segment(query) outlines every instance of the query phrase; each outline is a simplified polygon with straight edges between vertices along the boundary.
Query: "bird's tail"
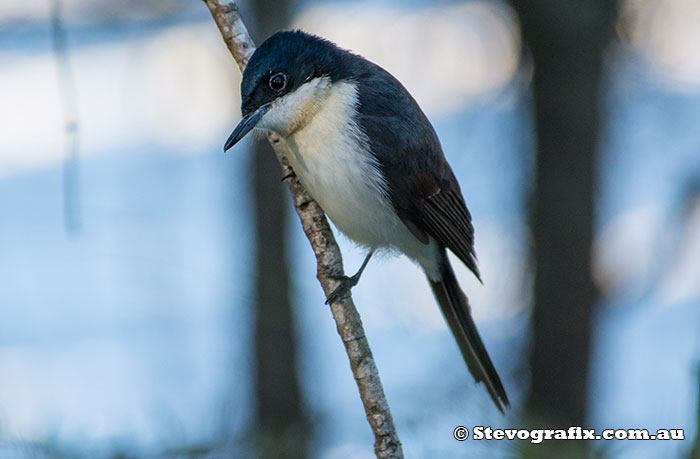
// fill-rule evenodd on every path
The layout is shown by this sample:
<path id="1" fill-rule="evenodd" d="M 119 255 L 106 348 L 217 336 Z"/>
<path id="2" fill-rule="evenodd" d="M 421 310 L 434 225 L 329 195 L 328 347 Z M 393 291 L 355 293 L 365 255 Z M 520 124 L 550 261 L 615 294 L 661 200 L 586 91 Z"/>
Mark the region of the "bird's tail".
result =
<path id="1" fill-rule="evenodd" d="M 450 328 L 458 344 L 459 348 L 471 374 L 477 382 L 483 382 L 497 407 L 503 413 L 505 407 L 510 408 L 509 401 L 499 376 L 482 341 L 471 315 L 470 308 L 467 297 L 461 290 L 443 247 L 440 265 L 441 280 L 435 281 L 428 279 L 435 297 Z"/>

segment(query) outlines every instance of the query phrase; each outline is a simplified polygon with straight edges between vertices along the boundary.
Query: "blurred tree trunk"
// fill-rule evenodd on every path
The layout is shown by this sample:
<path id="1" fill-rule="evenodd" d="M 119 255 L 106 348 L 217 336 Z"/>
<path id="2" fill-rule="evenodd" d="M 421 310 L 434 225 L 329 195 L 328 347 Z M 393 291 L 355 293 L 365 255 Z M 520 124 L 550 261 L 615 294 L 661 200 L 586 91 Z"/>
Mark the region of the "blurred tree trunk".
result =
<path id="1" fill-rule="evenodd" d="M 534 63 L 533 85 L 537 135 L 536 189 L 534 199 L 533 220 L 536 266 L 532 323 L 534 337 L 530 360 L 532 379 L 528 407 L 532 422 L 557 428 L 585 426 L 592 309 L 598 298 L 590 272 L 598 136 L 601 119 L 599 86 L 605 48 L 611 37 L 617 9 L 616 1 L 609 0 L 512 0 L 521 22 L 523 38 L 531 53 Z M 547 446 L 531 451 L 540 457 L 582 457 L 584 446 L 560 442 L 547 442 Z"/>
<path id="2" fill-rule="evenodd" d="M 257 238 L 255 259 L 257 263 L 255 279 L 255 361 L 256 371 L 255 378 L 258 450 L 262 458 L 305 458 L 308 454 L 308 427 L 304 414 L 297 373 L 297 340 L 295 334 L 295 323 L 290 298 L 290 274 L 287 256 L 287 249 L 289 196 L 280 180 L 282 175 L 279 163 L 268 141 L 254 141 L 252 156 L 252 187 L 255 199 L 255 232 Z M 254 21 L 249 21 L 255 42 L 259 44 L 276 31 L 289 25 L 289 2 L 285 0 L 254 0 L 250 5 Z"/>
<path id="3" fill-rule="evenodd" d="M 693 444 L 688 454 L 688 459 L 700 459 L 700 366 L 698 367 L 697 382 L 697 395 L 696 428 L 695 436 Z"/>

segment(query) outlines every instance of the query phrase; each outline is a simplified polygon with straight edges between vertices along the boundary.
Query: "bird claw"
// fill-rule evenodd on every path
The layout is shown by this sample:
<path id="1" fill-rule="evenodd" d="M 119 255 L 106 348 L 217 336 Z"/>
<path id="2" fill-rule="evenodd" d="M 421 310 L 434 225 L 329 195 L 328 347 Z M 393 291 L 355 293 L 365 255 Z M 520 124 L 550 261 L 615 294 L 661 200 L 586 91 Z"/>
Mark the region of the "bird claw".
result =
<path id="1" fill-rule="evenodd" d="M 375 250 L 371 250 L 366 256 L 360 268 L 353 276 L 349 277 L 341 275 L 328 274 L 329 278 L 340 282 L 340 285 L 334 289 L 328 297 L 325 304 L 333 303 L 345 297 L 349 296 L 351 289 L 358 284 L 360 277 Z"/>
<path id="2" fill-rule="evenodd" d="M 355 276 L 349 277 L 342 275 L 329 275 L 328 277 L 332 279 L 340 282 L 340 285 L 335 288 L 328 297 L 325 303 L 327 305 L 333 303 L 350 295 L 352 288 L 358 284 L 359 276 Z"/>

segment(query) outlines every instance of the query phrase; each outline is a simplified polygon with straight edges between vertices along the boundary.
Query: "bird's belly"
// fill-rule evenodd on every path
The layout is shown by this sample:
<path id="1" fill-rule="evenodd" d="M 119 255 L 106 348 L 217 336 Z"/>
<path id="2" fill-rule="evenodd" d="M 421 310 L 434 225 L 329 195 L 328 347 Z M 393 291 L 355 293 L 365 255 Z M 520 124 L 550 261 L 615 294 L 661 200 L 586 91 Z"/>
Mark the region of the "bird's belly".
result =
<path id="1" fill-rule="evenodd" d="M 288 108 L 295 116 L 279 116 L 277 130 L 283 132 L 282 137 L 287 149 L 287 156 L 297 176 L 306 189 L 320 205 L 339 230 L 358 243 L 373 248 L 385 247 L 392 243 L 391 232 L 402 224 L 395 212 L 386 191 L 386 184 L 375 157 L 370 153 L 366 137 L 355 121 L 358 99 L 356 83 L 341 81 L 329 85 L 321 100 L 306 100 L 306 104 Z M 302 109 L 307 105 L 319 107 L 316 111 Z M 298 122 L 284 124 L 293 117 Z"/>
<path id="2" fill-rule="evenodd" d="M 287 139 L 290 152 L 289 159 L 296 174 L 305 188 L 319 204 L 337 228 L 351 239 L 360 244 L 372 248 L 380 248 L 392 245 L 392 235 L 402 223 L 397 216 L 385 191 L 384 179 L 369 153 L 363 150 L 363 145 L 354 139 L 341 133 L 328 137 L 305 135 L 309 133 L 299 133 Z"/>
<path id="3" fill-rule="evenodd" d="M 413 236 L 398 216 L 389 197 L 387 184 L 376 160 L 369 149 L 367 140 L 355 121 L 357 94 L 355 83 L 339 82 L 332 84 L 322 104 L 322 108 L 290 129 L 284 122 L 288 117 L 280 115 L 279 120 L 270 119 L 267 127 L 276 131 L 285 150 L 285 154 L 301 183 L 322 208 L 337 228 L 355 242 L 371 249 L 385 248 L 403 253 L 420 264 L 432 278 L 437 278 L 436 244 L 423 244 Z"/>

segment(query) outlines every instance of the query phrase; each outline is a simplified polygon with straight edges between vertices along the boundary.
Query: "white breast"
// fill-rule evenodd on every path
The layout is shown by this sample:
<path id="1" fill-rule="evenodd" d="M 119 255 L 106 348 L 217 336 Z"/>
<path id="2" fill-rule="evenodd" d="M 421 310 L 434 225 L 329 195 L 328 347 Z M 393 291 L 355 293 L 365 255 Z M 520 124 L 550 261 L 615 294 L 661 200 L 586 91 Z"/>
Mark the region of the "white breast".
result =
<path id="1" fill-rule="evenodd" d="M 272 130 L 279 134 L 287 151 L 287 156 L 298 178 L 310 194 L 320 205 L 339 230 L 356 242 L 369 248 L 393 248 L 405 253 L 425 267 L 433 260 L 432 250 L 418 241 L 408 230 L 398 217 L 388 196 L 386 182 L 375 159 L 370 153 L 366 136 L 359 128 L 355 120 L 358 98 L 356 85 L 346 81 L 333 83 L 327 78 L 316 78 L 280 100 L 262 119 L 259 127 Z"/>

